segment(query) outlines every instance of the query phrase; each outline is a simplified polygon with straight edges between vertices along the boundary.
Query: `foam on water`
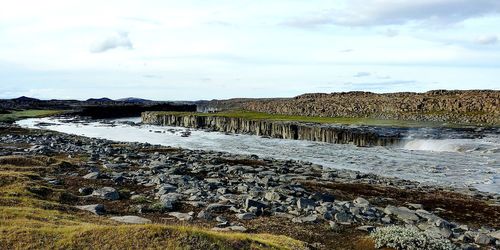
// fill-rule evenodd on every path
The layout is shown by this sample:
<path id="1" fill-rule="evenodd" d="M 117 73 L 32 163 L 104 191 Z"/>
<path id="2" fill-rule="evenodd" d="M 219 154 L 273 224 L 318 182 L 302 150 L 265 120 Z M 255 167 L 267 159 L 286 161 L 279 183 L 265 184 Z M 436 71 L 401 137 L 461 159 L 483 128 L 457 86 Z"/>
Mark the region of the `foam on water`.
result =
<path id="1" fill-rule="evenodd" d="M 363 148 L 350 145 L 345 145 L 293 140 L 271 139 L 248 135 L 235 135 L 191 129 L 191 137 L 182 137 L 180 133 L 186 129 L 177 127 L 164 127 L 148 125 L 132 126 L 123 122 L 128 122 L 132 119 L 122 119 L 118 122 L 71 122 L 48 118 L 22 120 L 17 123 L 21 126 L 32 128 L 40 128 L 39 122 L 52 123 L 46 124 L 43 128 L 66 133 L 126 142 L 141 142 L 193 149 L 223 151 L 239 154 L 254 154 L 264 157 L 271 157 L 279 159 L 289 159 L 302 160 L 324 165 L 328 167 L 348 169 L 419 181 L 428 184 L 445 185 L 457 187 L 474 187 L 484 191 L 500 193 L 500 136 L 496 134 L 480 139 L 451 139 L 433 140 L 411 139 L 397 147 L 377 147 Z"/>

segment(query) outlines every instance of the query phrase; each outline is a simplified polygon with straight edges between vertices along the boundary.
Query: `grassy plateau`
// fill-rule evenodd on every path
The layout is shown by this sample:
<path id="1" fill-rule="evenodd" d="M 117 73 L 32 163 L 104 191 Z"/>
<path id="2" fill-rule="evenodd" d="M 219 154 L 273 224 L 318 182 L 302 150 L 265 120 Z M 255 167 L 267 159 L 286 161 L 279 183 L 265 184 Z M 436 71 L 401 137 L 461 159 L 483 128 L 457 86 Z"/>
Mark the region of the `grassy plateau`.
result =
<path id="1" fill-rule="evenodd" d="M 28 118 L 43 117 L 60 114 L 64 112 L 60 110 L 23 110 L 21 111 L 11 111 L 10 113 L 6 114 L 0 114 L 0 122 L 5 122 L 9 123 L 14 122 L 18 120 Z"/>
<path id="2" fill-rule="evenodd" d="M 253 120 L 287 121 L 296 122 L 313 123 L 330 124 L 353 125 L 379 126 L 386 127 L 420 128 L 423 127 L 468 127 L 464 125 L 440 122 L 412 121 L 400 120 L 389 120 L 370 118 L 335 117 L 323 117 L 303 116 L 285 115 L 239 110 L 229 111 L 213 113 L 183 112 L 155 112 L 155 113 L 175 115 L 213 116 L 235 118 L 239 118 Z"/>

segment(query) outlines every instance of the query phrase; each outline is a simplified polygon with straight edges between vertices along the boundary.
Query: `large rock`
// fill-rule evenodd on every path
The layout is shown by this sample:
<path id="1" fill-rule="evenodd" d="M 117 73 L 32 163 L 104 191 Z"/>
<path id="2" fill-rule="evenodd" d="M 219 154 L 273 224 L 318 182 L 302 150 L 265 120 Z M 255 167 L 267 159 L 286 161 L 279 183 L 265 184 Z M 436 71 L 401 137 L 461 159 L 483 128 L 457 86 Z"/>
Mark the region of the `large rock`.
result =
<path id="1" fill-rule="evenodd" d="M 243 213 L 239 214 L 236 214 L 236 217 L 240 220 L 251 220 L 256 218 L 256 215 L 252 213 Z"/>
<path id="2" fill-rule="evenodd" d="M 247 230 L 246 228 L 242 226 L 234 225 L 235 226 L 231 226 L 220 228 L 222 227 L 216 227 L 212 228 L 212 230 L 217 231 L 231 231 L 242 232 L 246 232 Z"/>
<path id="3" fill-rule="evenodd" d="M 173 217 L 176 217 L 178 220 L 183 221 L 191 221 L 193 218 L 193 216 L 189 213 L 172 212 L 171 212 L 167 214 Z"/>
<path id="4" fill-rule="evenodd" d="M 397 207 L 389 205 L 384 209 L 384 212 L 389 215 L 394 215 L 398 218 L 405 221 L 412 221 L 414 222 L 419 220 L 419 218 L 416 214 L 416 212 L 409 209 L 405 207 Z"/>
<path id="5" fill-rule="evenodd" d="M 316 215 L 309 215 L 311 216 L 297 217 L 292 219 L 292 222 L 299 223 L 313 223 L 318 221 L 318 216 Z"/>
<path id="6" fill-rule="evenodd" d="M 94 180 L 99 178 L 100 174 L 99 172 L 92 172 L 88 174 L 87 174 L 84 176 L 82 177 L 85 179 L 90 179 Z"/>
<path id="7" fill-rule="evenodd" d="M 297 201 L 297 207 L 300 209 L 314 209 L 316 205 L 316 202 L 314 200 L 303 198 L 299 198 Z"/>
<path id="8" fill-rule="evenodd" d="M 210 213 L 212 212 L 219 213 L 224 212 L 230 209 L 231 207 L 230 205 L 215 203 L 208 205 L 205 210 Z"/>
<path id="9" fill-rule="evenodd" d="M 498 240 L 500 240 L 500 230 L 492 232 L 489 234 L 489 235 L 494 238 Z"/>
<path id="10" fill-rule="evenodd" d="M 105 209 L 104 205 L 100 204 L 92 204 L 94 205 L 90 205 L 74 206 L 78 209 L 91 212 L 92 213 L 98 215 L 102 215 L 105 213 Z"/>
<path id="11" fill-rule="evenodd" d="M 109 219 L 116 221 L 124 223 L 133 224 L 147 224 L 151 223 L 151 220 L 144 218 L 136 216 L 118 216 L 116 217 L 112 217 Z"/>
<path id="12" fill-rule="evenodd" d="M 361 197 L 356 198 L 353 202 L 353 204 L 357 207 L 366 207 L 370 205 L 369 201 Z"/>
<path id="13" fill-rule="evenodd" d="M 104 187 L 100 189 L 98 189 L 93 191 L 92 196 L 95 196 L 103 199 L 110 200 L 117 200 L 121 197 L 119 197 L 119 193 L 114 188 L 110 187 Z"/>
<path id="14" fill-rule="evenodd" d="M 273 192 L 267 192 L 265 195 L 265 199 L 269 201 L 279 201 L 281 199 L 281 195 L 279 193 L 275 192 L 271 191 Z"/>
<path id="15" fill-rule="evenodd" d="M 480 233 L 474 238 L 474 242 L 481 245 L 486 245 L 490 244 L 493 240 L 493 238 L 488 235 L 481 233 Z"/>
<path id="16" fill-rule="evenodd" d="M 257 210 L 261 210 L 266 208 L 268 206 L 262 202 L 252 199 L 248 198 L 245 201 L 244 209 L 248 210 L 253 207 L 257 209 Z"/>
<path id="17" fill-rule="evenodd" d="M 336 213 L 334 217 L 335 219 L 338 223 L 347 225 L 352 224 L 352 216 L 349 214 L 345 212 L 338 212 L 340 213 Z"/>

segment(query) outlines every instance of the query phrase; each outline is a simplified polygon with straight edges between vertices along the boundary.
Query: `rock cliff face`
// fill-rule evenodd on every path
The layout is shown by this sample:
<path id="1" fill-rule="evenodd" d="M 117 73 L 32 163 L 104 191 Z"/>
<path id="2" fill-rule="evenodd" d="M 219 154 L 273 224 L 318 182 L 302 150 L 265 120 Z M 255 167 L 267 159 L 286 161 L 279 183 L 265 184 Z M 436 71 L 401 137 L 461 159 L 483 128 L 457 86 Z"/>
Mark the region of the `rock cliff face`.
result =
<path id="1" fill-rule="evenodd" d="M 179 126 L 191 128 L 208 129 L 215 131 L 244 134 L 250 134 L 285 139 L 316 141 L 343 144 L 353 144 L 359 146 L 373 146 L 377 145 L 384 146 L 393 144 L 399 142 L 401 138 L 399 134 L 388 134 L 378 133 L 365 128 L 353 128 L 337 126 L 316 124 L 261 120 L 252 120 L 248 119 L 216 116 L 180 115 L 161 112 L 144 112 L 142 115 L 142 123 L 166 126 Z"/>
<path id="2" fill-rule="evenodd" d="M 328 117 L 366 117 L 384 119 L 449 122 L 460 123 L 469 123 L 489 125 L 500 125 L 500 91 L 487 90 L 454 91 L 437 90 L 424 93 L 401 93 L 379 94 L 367 92 L 354 92 L 323 94 L 307 94 L 288 99 L 264 100 L 253 100 L 242 103 L 240 107 L 247 110 L 276 114 L 298 115 Z"/>

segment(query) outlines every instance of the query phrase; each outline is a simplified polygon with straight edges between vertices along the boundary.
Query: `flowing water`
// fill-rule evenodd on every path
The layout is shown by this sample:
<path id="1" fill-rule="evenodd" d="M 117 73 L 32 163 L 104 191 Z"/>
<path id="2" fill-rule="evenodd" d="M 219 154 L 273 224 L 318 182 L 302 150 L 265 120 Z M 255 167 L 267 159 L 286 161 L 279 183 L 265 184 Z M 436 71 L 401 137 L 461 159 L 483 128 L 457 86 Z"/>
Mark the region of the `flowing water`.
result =
<path id="1" fill-rule="evenodd" d="M 138 124 L 141 118 L 132 118 L 101 121 L 82 122 L 78 120 L 53 118 L 37 118 L 18 121 L 19 126 L 30 128 L 42 128 L 72 134 L 118 141 L 135 142 L 140 142 L 193 149 L 223 151 L 239 154 L 254 154 L 263 157 L 271 157 L 281 159 L 293 159 L 307 161 L 334 168 L 348 169 L 419 181 L 426 184 L 451 186 L 460 188 L 467 187 L 473 187 L 483 191 L 495 193 L 500 193 L 500 135 L 498 131 L 484 135 L 481 139 L 446 138 L 442 139 L 422 139 L 409 137 L 404 143 L 390 147 L 375 147 L 363 148 L 349 145 L 290 140 L 262 138 L 257 136 L 228 134 L 217 132 L 208 132 L 201 130 L 188 130 L 192 133 L 186 137 L 187 129 L 176 127 L 166 127 Z M 425 132 L 417 131 L 421 134 Z"/>

